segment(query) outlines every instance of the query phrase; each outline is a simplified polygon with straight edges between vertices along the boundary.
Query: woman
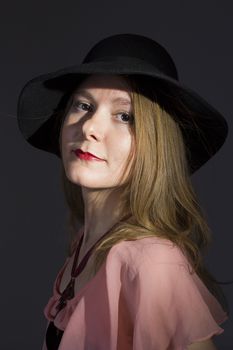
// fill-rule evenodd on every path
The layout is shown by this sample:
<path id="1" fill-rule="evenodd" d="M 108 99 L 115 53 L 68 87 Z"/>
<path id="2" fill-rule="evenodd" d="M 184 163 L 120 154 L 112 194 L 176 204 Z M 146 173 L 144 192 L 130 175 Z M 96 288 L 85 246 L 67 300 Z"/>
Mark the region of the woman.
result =
<path id="1" fill-rule="evenodd" d="M 61 160 L 64 191 L 70 211 L 70 222 L 72 237 L 68 256 L 54 283 L 53 294 L 43 312 L 48 321 L 43 349 L 76 350 L 99 350 L 128 349 L 141 350 L 216 349 L 211 337 L 224 331 L 219 325 L 228 318 L 220 303 L 221 291 L 202 263 L 202 255 L 211 238 L 209 229 L 191 184 L 190 176 L 214 155 L 223 144 L 227 135 L 227 124 L 224 118 L 205 101 L 192 91 L 179 83 L 175 64 L 164 48 L 149 38 L 132 34 L 120 34 L 103 39 L 89 51 L 82 64 L 35 78 L 26 84 L 19 97 L 18 114 L 19 127 L 26 140 L 35 147 L 56 154 Z"/>

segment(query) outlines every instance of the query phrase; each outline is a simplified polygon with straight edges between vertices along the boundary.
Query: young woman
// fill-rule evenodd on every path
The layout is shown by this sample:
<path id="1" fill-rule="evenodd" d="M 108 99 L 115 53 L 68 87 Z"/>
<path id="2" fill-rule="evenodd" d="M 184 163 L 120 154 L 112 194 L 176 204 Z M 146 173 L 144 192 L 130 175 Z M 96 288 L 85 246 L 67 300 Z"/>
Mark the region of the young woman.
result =
<path id="1" fill-rule="evenodd" d="M 70 215 L 71 242 L 68 256 L 54 283 L 53 294 L 44 310 L 48 322 L 42 350 L 145 350 L 216 349 L 211 337 L 224 331 L 219 325 L 227 319 L 226 307 L 220 301 L 222 294 L 216 282 L 204 266 L 202 256 L 211 239 L 210 231 L 191 184 L 190 176 L 214 155 L 224 143 L 228 130 L 226 120 L 205 101 L 192 91 L 179 83 L 175 64 L 165 49 L 153 40 L 142 36 L 131 34 L 120 34 L 103 39 L 90 50 L 82 64 L 35 78 L 26 84 L 19 97 L 18 114 L 19 127 L 26 140 L 35 147 L 56 154 L 61 160 L 63 187 Z"/>

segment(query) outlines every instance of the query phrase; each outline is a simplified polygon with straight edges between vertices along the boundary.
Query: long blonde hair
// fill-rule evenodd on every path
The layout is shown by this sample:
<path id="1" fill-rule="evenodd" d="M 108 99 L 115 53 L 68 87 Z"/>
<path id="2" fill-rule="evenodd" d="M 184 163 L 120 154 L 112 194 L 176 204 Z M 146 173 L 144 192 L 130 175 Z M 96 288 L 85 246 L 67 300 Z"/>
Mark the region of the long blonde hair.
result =
<path id="1" fill-rule="evenodd" d="M 150 236 L 154 236 L 168 239 L 178 246 L 186 256 L 193 269 L 217 298 L 222 301 L 223 306 L 227 309 L 227 302 L 222 291 L 211 274 L 206 269 L 203 262 L 203 256 L 211 242 L 211 233 L 203 210 L 199 204 L 190 179 L 190 170 L 187 159 L 188 155 L 187 147 L 185 146 L 181 128 L 175 120 L 173 113 L 190 113 L 180 102 L 178 97 L 174 98 L 167 88 L 158 82 L 156 89 L 151 87 L 149 78 L 124 76 L 130 88 L 134 115 L 134 122 L 131 127 L 137 152 L 134 158 L 125 184 L 121 186 L 122 200 L 122 218 L 99 243 L 95 250 L 95 273 L 100 268 L 112 246 L 123 240 L 135 240 Z M 84 205 L 80 186 L 70 183 L 62 166 L 62 184 L 69 212 L 68 222 L 70 235 L 69 254 L 71 255 L 77 242 L 77 224 L 84 225 Z"/>

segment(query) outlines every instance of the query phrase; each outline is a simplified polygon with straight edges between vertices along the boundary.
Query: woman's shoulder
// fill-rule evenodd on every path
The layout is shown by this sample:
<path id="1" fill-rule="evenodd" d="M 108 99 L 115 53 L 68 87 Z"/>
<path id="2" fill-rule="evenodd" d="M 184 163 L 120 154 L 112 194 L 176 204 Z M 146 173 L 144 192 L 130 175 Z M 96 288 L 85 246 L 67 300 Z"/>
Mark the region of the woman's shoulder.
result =
<path id="1" fill-rule="evenodd" d="M 188 262 L 187 259 L 181 250 L 175 243 L 168 239 L 160 237 L 154 236 L 149 236 L 147 237 L 143 237 L 139 239 L 133 240 L 126 240 L 119 242 L 114 245 L 110 251 L 110 257 L 120 259 L 122 263 L 125 263 L 129 266 L 138 267 L 143 265 L 141 264 L 176 264 L 187 265 Z"/>

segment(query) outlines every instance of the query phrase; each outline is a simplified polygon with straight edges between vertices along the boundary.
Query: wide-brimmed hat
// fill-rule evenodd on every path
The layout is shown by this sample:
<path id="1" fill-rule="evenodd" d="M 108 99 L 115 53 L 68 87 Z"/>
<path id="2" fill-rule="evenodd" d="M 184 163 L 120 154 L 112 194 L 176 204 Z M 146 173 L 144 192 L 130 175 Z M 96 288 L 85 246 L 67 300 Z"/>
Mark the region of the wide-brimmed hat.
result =
<path id="1" fill-rule="evenodd" d="M 82 63 L 47 74 L 39 76 L 26 83 L 19 96 L 17 116 L 19 128 L 24 138 L 32 145 L 37 148 L 54 154 L 61 158 L 59 143 L 59 129 L 61 121 L 61 113 L 64 109 L 70 95 L 81 79 L 89 74 L 109 74 L 132 75 L 149 82 L 150 88 L 156 90 L 161 85 L 166 92 L 166 96 L 172 100 L 174 105 L 179 104 L 178 108 L 171 114 L 180 125 L 187 151 L 187 157 L 191 175 L 211 158 L 222 146 L 227 136 L 228 130 L 227 122 L 220 113 L 196 93 L 179 82 L 176 66 L 168 52 L 158 43 L 151 39 L 144 36 L 133 34 L 118 34 L 106 38 L 98 42 L 88 53 Z"/>

